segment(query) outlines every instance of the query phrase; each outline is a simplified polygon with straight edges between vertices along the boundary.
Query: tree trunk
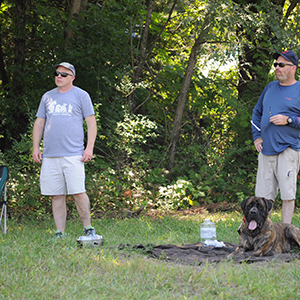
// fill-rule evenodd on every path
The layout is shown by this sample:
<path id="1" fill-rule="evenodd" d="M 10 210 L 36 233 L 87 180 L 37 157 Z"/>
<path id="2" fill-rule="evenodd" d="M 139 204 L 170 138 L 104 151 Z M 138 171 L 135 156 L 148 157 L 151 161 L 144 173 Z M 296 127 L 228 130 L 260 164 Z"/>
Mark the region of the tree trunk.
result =
<path id="1" fill-rule="evenodd" d="M 87 2 L 87 0 L 71 0 L 70 9 L 70 15 L 72 19 L 76 19 L 77 16 L 80 12 L 81 11 L 85 9 Z M 73 29 L 68 27 L 67 28 L 65 34 L 65 48 L 69 47 L 68 46 L 69 41 L 73 38 Z"/>
<path id="2" fill-rule="evenodd" d="M 148 6 L 146 21 L 142 39 L 141 44 L 140 59 L 136 70 L 133 70 L 133 78 L 132 80 L 134 85 L 141 82 L 142 73 L 147 59 L 156 45 L 157 41 L 165 29 L 168 23 L 170 22 L 172 14 L 178 1 L 179 0 L 174 0 L 171 9 L 170 8 L 168 19 L 162 27 L 160 33 L 156 36 L 154 40 L 151 44 L 147 50 L 147 43 L 149 31 L 153 9 L 155 2 L 154 0 L 150 0 Z M 136 111 L 135 91 L 132 91 L 128 98 L 129 100 L 130 114 L 132 114 Z M 132 63 L 133 67 L 134 65 L 133 61 Z"/>
<path id="3" fill-rule="evenodd" d="M 171 175 L 174 166 L 176 151 L 177 144 L 179 140 L 183 116 L 188 97 L 188 94 L 195 66 L 197 61 L 197 57 L 202 44 L 206 43 L 206 36 L 210 27 L 210 17 L 211 13 L 209 11 L 204 20 L 202 28 L 200 35 L 196 40 L 191 52 L 187 68 L 186 68 L 181 89 L 179 95 L 178 103 L 175 115 L 171 137 L 170 148 L 169 154 L 170 152 L 169 169 Z"/>
<path id="4" fill-rule="evenodd" d="M 5 88 L 6 88 L 9 82 L 9 81 L 6 70 L 4 61 L 4 57 L 2 47 L 2 34 L 0 29 L 0 71 L 2 83 L 2 87 Z"/>

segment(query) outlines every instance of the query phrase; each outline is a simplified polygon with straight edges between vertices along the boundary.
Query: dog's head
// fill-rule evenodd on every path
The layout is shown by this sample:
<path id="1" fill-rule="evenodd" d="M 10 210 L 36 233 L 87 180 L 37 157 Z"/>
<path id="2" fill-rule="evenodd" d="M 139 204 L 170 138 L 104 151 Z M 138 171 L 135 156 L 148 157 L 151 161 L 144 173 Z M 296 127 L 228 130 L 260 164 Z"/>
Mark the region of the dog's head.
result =
<path id="1" fill-rule="evenodd" d="M 259 229 L 261 228 L 268 217 L 269 213 L 272 208 L 273 204 L 272 201 L 269 200 L 262 197 L 249 197 L 241 202 L 241 207 L 245 217 L 245 221 L 249 230 L 253 230 Z"/>

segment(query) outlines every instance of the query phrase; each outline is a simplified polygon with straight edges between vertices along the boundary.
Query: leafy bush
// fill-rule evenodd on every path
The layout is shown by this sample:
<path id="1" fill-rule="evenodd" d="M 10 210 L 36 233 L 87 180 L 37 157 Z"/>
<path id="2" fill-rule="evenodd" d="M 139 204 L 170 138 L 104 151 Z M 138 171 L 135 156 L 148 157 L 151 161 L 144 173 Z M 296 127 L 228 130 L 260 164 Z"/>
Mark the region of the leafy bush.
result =
<path id="1" fill-rule="evenodd" d="M 180 209 L 201 204 L 222 201 L 240 201 L 243 196 L 253 193 L 255 181 L 256 156 L 252 145 L 247 141 L 241 149 L 229 148 L 225 151 L 217 151 L 212 147 L 205 147 L 200 144 L 183 145 L 178 147 L 178 163 L 173 174 L 173 181 L 169 180 L 169 173 L 165 167 L 164 157 L 167 150 L 162 147 L 162 151 L 158 151 L 161 128 L 152 121 L 143 116 L 128 115 L 124 113 L 124 120 L 117 123 L 116 129 L 111 131 L 110 138 L 100 140 L 107 140 L 107 148 L 111 150 L 112 155 L 105 157 L 100 155 L 97 148 L 94 160 L 86 165 L 86 187 L 91 203 L 92 214 L 103 211 L 126 209 L 134 210 L 141 206 L 163 209 Z M 10 178 L 8 185 L 9 199 L 9 211 L 12 217 L 31 216 L 41 218 L 51 214 L 51 199 L 40 195 L 39 178 L 40 166 L 32 161 L 32 127 L 30 126 L 25 134 L 21 135 L 20 141 L 13 141 L 13 148 L 1 156 L 3 162 L 9 166 Z M 69 216 L 77 213 L 72 197 L 68 196 L 67 201 Z M 99 136 L 102 129 L 99 121 Z M 246 155 L 248 163 L 244 164 Z"/>

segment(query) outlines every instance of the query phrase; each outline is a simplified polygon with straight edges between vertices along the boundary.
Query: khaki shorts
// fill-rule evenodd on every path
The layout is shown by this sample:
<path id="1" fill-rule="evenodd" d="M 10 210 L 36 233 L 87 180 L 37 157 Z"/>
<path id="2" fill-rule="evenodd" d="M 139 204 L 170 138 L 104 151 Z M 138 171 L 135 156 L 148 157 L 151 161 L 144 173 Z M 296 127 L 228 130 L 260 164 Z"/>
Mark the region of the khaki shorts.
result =
<path id="1" fill-rule="evenodd" d="M 81 162 L 82 156 L 73 156 L 69 157 L 65 157 L 43 158 L 42 161 L 40 180 L 41 194 L 50 196 L 57 195 L 72 195 L 81 193 L 85 192 L 85 177 L 84 164 L 85 163 Z"/>
<path id="2" fill-rule="evenodd" d="M 255 196 L 260 197 L 264 197 L 271 200 L 275 201 L 278 194 L 278 190 L 280 190 L 280 195 L 282 200 L 292 200 L 296 198 L 297 182 L 297 177 L 299 169 L 300 156 L 300 152 L 288 148 L 278 155 L 269 156 L 259 153 L 258 160 L 258 168 L 256 182 Z"/>

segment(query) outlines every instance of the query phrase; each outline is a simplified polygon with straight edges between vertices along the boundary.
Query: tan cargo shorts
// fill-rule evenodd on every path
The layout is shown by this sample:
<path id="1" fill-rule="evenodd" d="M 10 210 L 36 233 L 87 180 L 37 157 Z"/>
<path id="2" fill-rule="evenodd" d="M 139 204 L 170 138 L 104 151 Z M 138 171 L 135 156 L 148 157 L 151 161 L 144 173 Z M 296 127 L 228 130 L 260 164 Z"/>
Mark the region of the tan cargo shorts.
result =
<path id="1" fill-rule="evenodd" d="M 278 155 L 269 156 L 259 153 L 258 160 L 258 168 L 256 180 L 255 196 L 260 197 L 264 197 L 271 200 L 275 201 L 278 194 L 278 190 L 280 190 L 280 196 L 282 200 L 292 200 L 296 198 L 297 182 L 297 176 L 299 171 L 300 157 L 300 152 L 288 148 Z"/>

